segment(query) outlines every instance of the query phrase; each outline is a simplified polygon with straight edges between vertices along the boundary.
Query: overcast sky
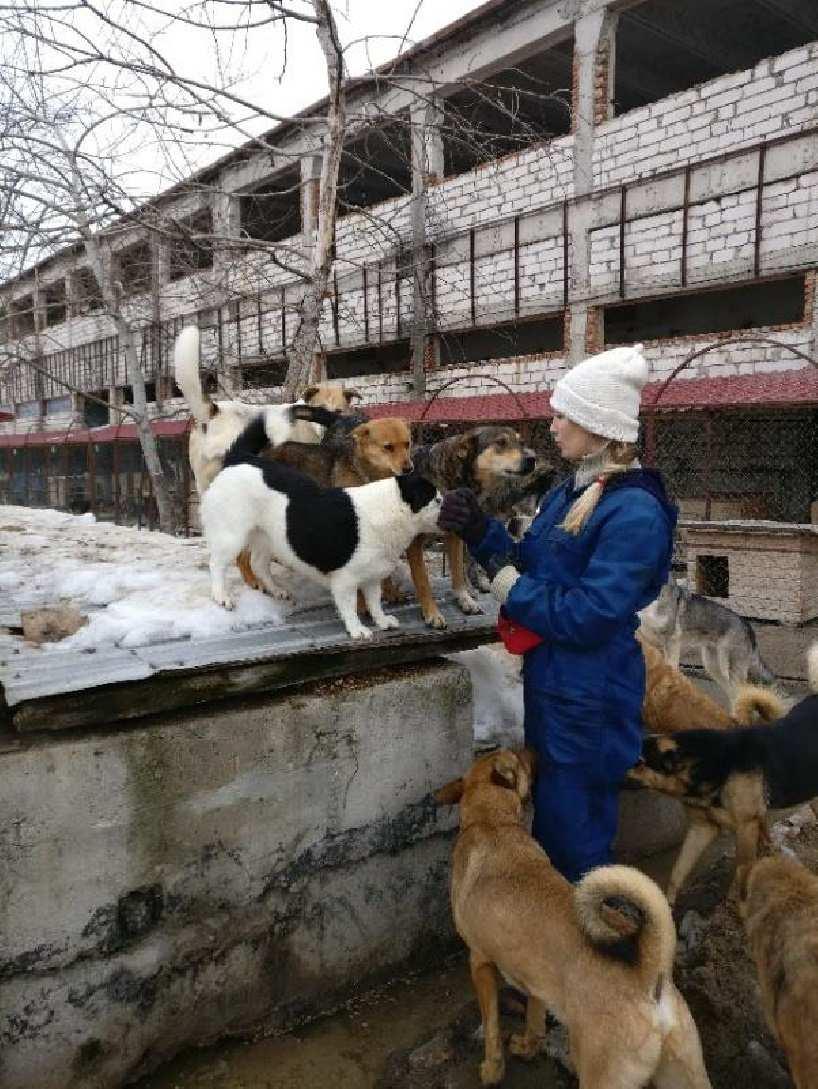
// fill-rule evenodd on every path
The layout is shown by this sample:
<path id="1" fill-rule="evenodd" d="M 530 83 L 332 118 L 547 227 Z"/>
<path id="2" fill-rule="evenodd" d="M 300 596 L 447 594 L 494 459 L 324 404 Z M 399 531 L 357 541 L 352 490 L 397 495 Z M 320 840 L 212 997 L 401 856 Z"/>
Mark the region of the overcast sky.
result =
<path id="1" fill-rule="evenodd" d="M 210 34 L 151 18 L 145 23 L 152 29 L 152 41 L 183 75 L 217 83 L 219 74 L 245 75 L 235 86 L 236 93 L 276 115 L 291 116 L 325 95 L 327 88 L 323 59 L 313 25 L 294 21 L 287 23 L 286 46 L 286 65 L 282 74 L 285 52 L 283 31 L 278 27 L 262 28 L 247 34 L 220 35 L 218 53 Z M 346 53 L 349 74 L 355 76 L 381 64 L 481 5 L 485 0 L 339 0 L 333 6 L 342 40 L 349 48 Z M 201 166 L 225 153 L 225 147 L 191 149 L 189 166 Z M 269 119 L 247 127 L 256 133 L 268 129 L 274 123 Z M 228 140 L 235 145 L 242 141 L 235 133 Z M 165 0 L 166 10 L 170 10 L 170 0 Z"/>

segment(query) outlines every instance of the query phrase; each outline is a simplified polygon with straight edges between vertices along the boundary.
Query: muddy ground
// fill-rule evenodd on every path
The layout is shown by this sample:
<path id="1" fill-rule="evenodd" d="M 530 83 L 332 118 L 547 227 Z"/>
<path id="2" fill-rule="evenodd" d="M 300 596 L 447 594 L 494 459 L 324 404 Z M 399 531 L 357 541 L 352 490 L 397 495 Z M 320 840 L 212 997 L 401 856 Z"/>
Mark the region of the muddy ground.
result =
<path id="1" fill-rule="evenodd" d="M 155 1075 L 139 1082 L 139 1089 L 309 1089 L 331 1085 L 332 1089 L 479 1089 L 477 1067 L 482 1053 L 476 1035 L 479 1019 L 463 954 L 457 953 L 431 974 L 401 977 L 385 987 L 355 997 L 345 1008 L 296 1032 L 277 1037 L 227 1043 L 183 1056 Z M 691 1008 L 702 1039 L 706 1062 L 714 1089 L 792 1089 L 784 1057 L 765 1026 L 758 1003 L 755 969 L 748 955 L 743 930 L 733 905 L 724 899 L 731 875 L 729 844 L 720 844 L 711 852 L 679 900 L 677 915 L 680 938 L 675 978 Z M 567 1089 L 577 1084 L 560 1061 L 546 1054 L 528 1064 L 509 1056 L 504 1085 L 509 1089 Z M 811 870 L 818 871 L 818 823 L 788 835 L 785 842 Z M 518 1026 L 518 1012 L 511 992 L 504 992 L 505 1028 L 510 1032 Z M 663 881 L 670 859 L 662 857 L 646 868 Z M 549 1037 L 549 1049 L 559 1055 L 565 1043 L 560 1031 Z"/>

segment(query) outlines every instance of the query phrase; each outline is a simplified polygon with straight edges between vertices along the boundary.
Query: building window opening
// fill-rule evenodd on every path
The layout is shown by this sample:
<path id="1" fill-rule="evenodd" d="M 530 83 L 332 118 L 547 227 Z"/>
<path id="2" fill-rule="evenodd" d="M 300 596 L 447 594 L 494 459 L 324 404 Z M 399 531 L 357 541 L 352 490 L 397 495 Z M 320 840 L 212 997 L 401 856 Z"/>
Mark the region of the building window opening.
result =
<path id="1" fill-rule="evenodd" d="M 94 401 L 83 397 L 83 422 L 88 429 L 109 425 L 109 394 L 107 390 L 99 390 L 93 392 Z"/>
<path id="2" fill-rule="evenodd" d="M 67 314 L 65 280 L 63 279 L 52 283 L 45 285 L 44 290 L 46 325 L 52 327 L 63 323 L 66 319 Z"/>
<path id="3" fill-rule="evenodd" d="M 240 201 L 240 220 L 242 233 L 250 238 L 268 242 L 279 242 L 299 234 L 301 230 L 300 187 L 300 171 L 296 169 L 287 171 L 272 180 L 241 196 Z"/>
<path id="4" fill-rule="evenodd" d="M 611 345 L 733 331 L 743 331 L 777 325 L 803 323 L 805 303 L 804 277 L 800 275 L 776 280 L 748 283 L 727 289 L 703 291 L 606 307 L 604 311 L 605 343 Z"/>
<path id="5" fill-rule="evenodd" d="M 195 273 L 213 267 L 212 215 L 209 209 L 205 209 L 196 215 L 177 224 L 178 234 L 171 246 L 169 275 L 171 282 Z"/>
<path id="6" fill-rule="evenodd" d="M 360 208 L 368 207 L 411 192 L 411 163 L 409 116 L 401 115 L 394 122 L 366 129 L 344 149 L 339 173 L 338 192 L 339 211 L 342 215 L 353 213 Z"/>
<path id="7" fill-rule="evenodd" d="M 441 365 L 460 365 L 498 359 L 560 351 L 564 349 L 564 316 L 560 313 L 542 319 L 460 331 L 441 333 L 440 337 Z"/>
<path id="8" fill-rule="evenodd" d="M 279 359 L 267 359 L 263 363 L 244 366 L 241 370 L 242 386 L 246 389 L 261 389 L 274 388 L 282 385 L 286 379 L 287 363 L 285 358 Z"/>
<path id="9" fill-rule="evenodd" d="M 328 353 L 326 361 L 328 379 L 339 379 L 359 377 L 369 375 L 409 373 L 412 355 L 410 343 L 407 339 L 391 343 L 338 352 Z"/>
<path id="10" fill-rule="evenodd" d="M 118 271 L 125 295 L 133 295 L 148 292 L 152 288 L 153 270 L 152 251 L 150 243 L 146 240 L 138 243 L 120 252 L 117 256 Z"/>
<path id="11" fill-rule="evenodd" d="M 145 383 L 146 403 L 152 403 L 156 401 L 156 383 L 152 381 Z M 133 387 L 130 385 L 123 387 L 122 398 L 124 404 L 129 405 L 133 405 Z"/>
<path id="12" fill-rule="evenodd" d="M 445 100 L 443 111 L 443 137 L 446 176 L 463 173 L 485 163 L 552 138 L 568 134 L 571 129 L 571 101 L 573 41 L 567 40 L 513 67 L 498 72 L 480 81 L 470 82 Z"/>
<path id="13" fill-rule="evenodd" d="M 751 68 L 766 57 L 775 56 L 813 41 L 818 34 L 818 22 L 814 0 L 787 0 L 786 5 L 765 0 L 687 0 L 683 5 L 674 0 L 647 0 L 620 13 L 616 30 L 614 90 L 614 112 L 618 115 L 726 74 Z"/>
<path id="14" fill-rule="evenodd" d="M 22 337 L 35 333 L 34 295 L 28 295 L 12 302 L 10 306 L 13 333 L 16 338 Z"/>
<path id="15" fill-rule="evenodd" d="M 74 316 L 83 316 L 101 310 L 103 306 L 103 298 L 96 279 L 90 268 L 83 268 L 76 271 L 73 276 L 72 289 L 73 300 L 72 307 Z"/>

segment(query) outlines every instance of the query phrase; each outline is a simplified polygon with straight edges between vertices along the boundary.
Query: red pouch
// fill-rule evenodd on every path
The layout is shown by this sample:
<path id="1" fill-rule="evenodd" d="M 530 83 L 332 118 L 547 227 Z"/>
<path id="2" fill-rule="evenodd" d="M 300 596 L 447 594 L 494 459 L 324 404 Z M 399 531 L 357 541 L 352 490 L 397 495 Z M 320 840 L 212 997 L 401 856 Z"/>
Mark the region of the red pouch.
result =
<path id="1" fill-rule="evenodd" d="M 502 611 L 497 620 L 497 631 L 507 651 L 512 654 L 521 655 L 532 649 L 544 641 L 542 637 L 530 630 L 510 620 Z"/>

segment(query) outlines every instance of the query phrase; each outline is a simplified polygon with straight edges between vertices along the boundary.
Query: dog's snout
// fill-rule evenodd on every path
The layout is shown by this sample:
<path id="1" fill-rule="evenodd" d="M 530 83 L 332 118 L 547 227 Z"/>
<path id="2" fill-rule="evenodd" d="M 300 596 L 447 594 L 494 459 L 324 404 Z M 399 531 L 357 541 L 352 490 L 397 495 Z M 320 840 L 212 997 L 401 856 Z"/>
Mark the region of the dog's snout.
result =
<path id="1" fill-rule="evenodd" d="M 533 471 L 535 467 L 535 456 L 532 450 L 525 450 L 523 458 L 522 469 L 523 473 L 529 473 Z"/>

